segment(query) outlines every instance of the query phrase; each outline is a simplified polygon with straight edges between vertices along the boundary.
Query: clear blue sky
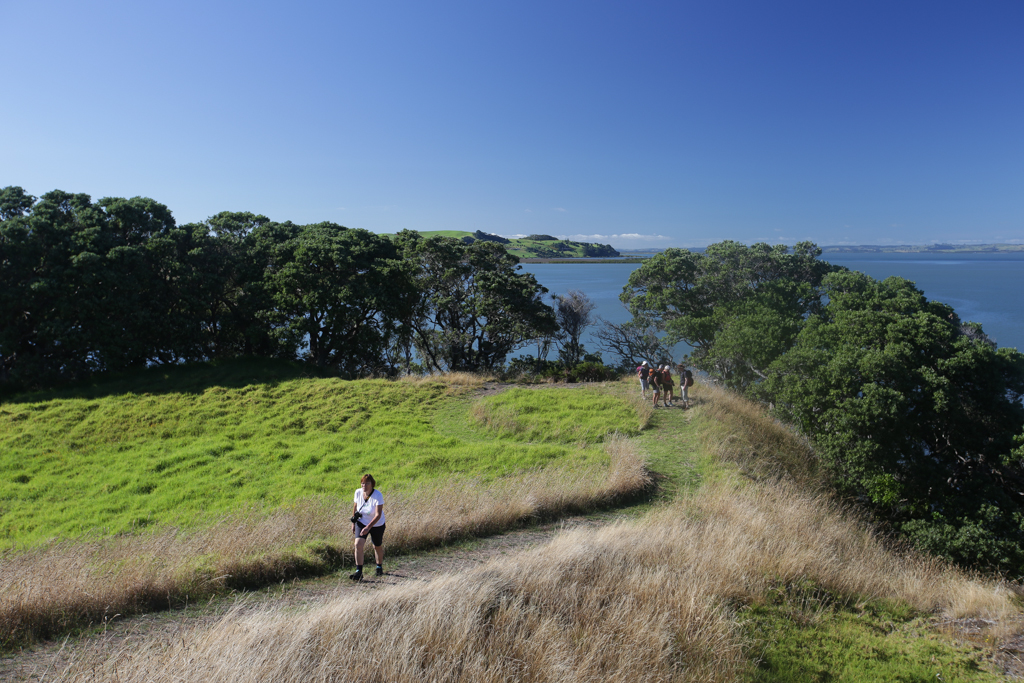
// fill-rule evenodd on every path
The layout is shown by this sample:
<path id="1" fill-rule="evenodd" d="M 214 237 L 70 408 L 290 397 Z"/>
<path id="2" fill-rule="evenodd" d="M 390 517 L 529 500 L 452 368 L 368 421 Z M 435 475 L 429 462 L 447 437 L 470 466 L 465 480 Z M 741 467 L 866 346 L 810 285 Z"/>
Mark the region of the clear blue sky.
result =
<path id="1" fill-rule="evenodd" d="M 865 2 L 532 2 L 251 2 L 68 2 L 0 0 L 0 60 L 6 67 L 0 110 L 0 186 L 19 185 L 36 196 L 55 188 L 99 196 L 150 196 L 168 205 L 179 222 L 197 221 L 222 210 L 246 210 L 301 223 L 327 220 L 378 232 L 475 228 L 504 235 L 542 232 L 628 246 L 700 246 L 723 239 L 792 243 L 807 238 L 822 243 L 1024 242 L 1024 2 Z"/>

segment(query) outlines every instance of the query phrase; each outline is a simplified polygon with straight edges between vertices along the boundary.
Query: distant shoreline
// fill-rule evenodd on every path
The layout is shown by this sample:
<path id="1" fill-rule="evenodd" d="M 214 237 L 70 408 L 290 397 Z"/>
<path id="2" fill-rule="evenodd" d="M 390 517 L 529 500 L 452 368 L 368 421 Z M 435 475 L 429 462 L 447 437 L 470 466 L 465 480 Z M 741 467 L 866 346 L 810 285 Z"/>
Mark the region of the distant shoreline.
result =
<path id="1" fill-rule="evenodd" d="M 991 244 L 969 245 L 933 244 L 931 245 L 829 245 L 820 247 L 823 254 L 920 253 L 930 254 L 1009 253 L 1024 253 L 1024 244 Z M 593 263 L 603 264 L 612 263 L 641 263 L 663 250 L 632 254 L 620 250 L 622 257 L 618 258 L 542 257 L 520 257 L 520 263 L 546 264 Z M 687 248 L 691 251 L 703 253 L 704 248 Z"/>
<path id="2" fill-rule="evenodd" d="M 930 245 L 895 245 L 891 246 L 873 245 L 834 245 L 821 247 L 823 253 L 1001 253 L 1024 252 L 1024 244 L 989 244 L 971 245 L 934 244 Z"/>
<path id="3" fill-rule="evenodd" d="M 585 263 L 589 264 L 598 263 L 608 264 L 609 263 L 641 263 L 649 257 L 634 256 L 636 257 L 614 258 L 558 258 L 536 257 L 520 257 L 519 263 L 544 264 L 554 264 Z"/>

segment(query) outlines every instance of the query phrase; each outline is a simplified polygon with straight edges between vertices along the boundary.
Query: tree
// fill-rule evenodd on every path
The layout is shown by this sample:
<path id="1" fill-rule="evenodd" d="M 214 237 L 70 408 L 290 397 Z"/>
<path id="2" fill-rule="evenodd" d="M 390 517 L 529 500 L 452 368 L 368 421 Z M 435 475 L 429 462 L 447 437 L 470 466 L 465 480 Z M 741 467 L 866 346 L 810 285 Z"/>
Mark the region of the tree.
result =
<path id="1" fill-rule="evenodd" d="M 428 366 L 440 371 L 465 371 L 492 370 L 502 366 L 508 354 L 533 340 L 554 334 L 557 328 L 554 313 L 541 299 L 546 291 L 531 274 L 519 272 L 518 259 L 496 242 L 477 241 L 467 245 L 452 238 L 436 237 L 425 240 L 416 232 L 404 231 L 395 238 L 406 257 L 416 268 L 415 282 L 421 297 L 411 321 L 417 352 Z"/>
<path id="2" fill-rule="evenodd" d="M 827 276 L 822 285 L 828 304 L 808 320 L 796 337 L 794 346 L 772 364 L 758 393 L 775 404 L 776 413 L 811 436 L 841 491 L 861 498 L 921 547 L 964 564 L 1019 570 L 1024 564 L 1024 449 L 1019 447 L 1024 426 L 1024 357 L 1014 349 L 998 349 L 976 324 L 962 324 L 951 307 L 927 300 L 911 283 L 896 277 L 879 282 L 861 273 L 841 272 Z"/>
<path id="3" fill-rule="evenodd" d="M 594 320 L 592 315 L 595 305 L 586 294 L 579 290 L 573 289 L 564 295 L 553 294 L 552 298 L 555 304 L 555 313 L 559 331 L 557 338 L 559 345 L 559 358 L 568 369 L 576 366 L 581 360 L 584 354 L 584 347 L 580 340 L 585 330 L 593 324 Z"/>
<path id="4" fill-rule="evenodd" d="M 18 216 L 22 216 L 29 212 L 36 200 L 36 198 L 26 193 L 21 187 L 13 186 L 8 186 L 0 190 L 0 221 L 4 221 Z"/>
<path id="5" fill-rule="evenodd" d="M 184 225 L 172 233 L 178 275 L 173 279 L 179 285 L 176 294 L 178 305 L 185 310 L 198 338 L 202 356 L 209 359 L 234 357 L 241 355 L 272 357 L 293 354 L 275 338 L 270 318 L 275 304 L 264 280 L 269 271 L 271 257 L 275 250 L 298 234 L 299 225 L 272 223 L 267 217 L 246 212 L 220 212 L 203 222 Z"/>
<path id="6" fill-rule="evenodd" d="M 0 299 L 0 314 L 5 323 L 0 331 L 0 350 L 7 379 L 20 379 L 34 387 L 62 379 L 74 379 L 96 371 L 119 370 L 178 358 L 177 322 L 171 313 L 172 283 L 160 270 L 161 252 L 155 246 L 174 229 L 174 220 L 166 206 L 145 198 L 104 198 L 94 204 L 88 195 L 52 191 L 30 206 L 24 193 L 4 191 L 4 220 L 0 226 L 0 266 L 5 287 Z"/>
<path id="7" fill-rule="evenodd" d="M 408 320 L 418 297 L 411 278 L 411 269 L 399 257 L 398 250 L 391 241 L 364 230 L 349 229 L 330 222 L 301 227 L 294 238 L 279 245 L 271 261 L 268 283 L 273 297 L 280 335 L 296 347 L 305 347 L 305 358 L 322 367 L 335 367 L 353 377 L 384 370 L 384 353 L 402 322 Z"/>
<path id="8" fill-rule="evenodd" d="M 599 257 L 612 258 L 619 257 L 620 253 L 608 244 L 583 243 L 580 245 L 584 257 L 593 258 L 601 258 Z"/>
<path id="9" fill-rule="evenodd" d="M 747 247 L 737 242 L 727 241 L 709 246 L 704 254 L 678 249 L 669 249 L 653 257 L 632 273 L 620 298 L 634 314 L 652 321 L 667 332 L 665 343 L 670 346 L 683 340 L 694 348 L 691 358 L 694 365 L 733 387 L 744 388 L 762 379 L 769 364 L 789 348 L 804 319 L 821 308 L 821 277 L 839 268 L 817 259 L 822 251 L 810 242 L 799 243 L 791 251 L 784 245 L 770 246 L 762 243 Z"/>
<path id="10" fill-rule="evenodd" d="M 618 324 L 599 318 L 600 324 L 594 334 L 599 348 L 612 354 L 619 359 L 619 366 L 632 369 L 638 366 L 645 360 L 652 364 L 657 364 L 671 357 L 671 349 L 659 337 L 656 323 L 649 318 L 639 315 L 622 324 Z"/>
<path id="11" fill-rule="evenodd" d="M 475 240 L 495 242 L 503 244 L 508 244 L 512 241 L 508 239 L 495 234 L 485 233 L 480 230 L 476 230 L 472 236 Z"/>

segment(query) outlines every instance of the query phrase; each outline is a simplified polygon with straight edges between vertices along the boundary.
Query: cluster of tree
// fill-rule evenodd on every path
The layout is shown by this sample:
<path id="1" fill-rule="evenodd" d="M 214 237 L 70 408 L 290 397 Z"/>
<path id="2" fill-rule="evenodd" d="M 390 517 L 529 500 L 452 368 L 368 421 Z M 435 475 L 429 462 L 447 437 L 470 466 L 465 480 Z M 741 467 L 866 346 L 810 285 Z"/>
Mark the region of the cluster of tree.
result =
<path id="1" fill-rule="evenodd" d="M 474 241 L 488 241 L 503 244 L 510 244 L 512 241 L 497 234 L 485 233 L 480 230 L 476 230 L 473 235 L 464 237 L 462 241 L 468 245 Z"/>
<path id="2" fill-rule="evenodd" d="M 410 365 L 413 352 L 431 369 L 471 371 L 499 367 L 511 351 L 536 338 L 556 334 L 555 311 L 541 300 L 546 290 L 497 242 L 423 237 L 407 230 L 392 239 L 330 223 L 298 225 L 248 213 L 221 213 L 201 223 L 177 225 L 167 207 L 148 198 L 105 198 L 94 203 L 88 195 L 54 191 L 35 199 L 16 186 L 0 190 L 0 383 L 23 387 L 44 386 L 101 372 L 153 365 L 241 356 L 301 358 L 350 376 L 390 373 Z"/>
<path id="3" fill-rule="evenodd" d="M 620 253 L 609 244 L 585 243 L 574 243 L 581 247 L 584 257 L 593 258 L 612 258 L 620 256 Z"/>
<path id="4" fill-rule="evenodd" d="M 1024 356 L 1015 349 L 997 347 L 977 324 L 962 322 L 950 306 L 928 300 L 911 282 L 896 277 L 881 281 L 819 261 L 820 250 L 806 242 L 792 249 L 726 242 L 710 246 L 703 255 L 669 249 L 634 271 L 621 297 L 634 311 L 638 328 L 653 322 L 668 342 L 685 341 L 693 346 L 692 363 L 715 379 L 771 404 L 775 412 L 811 437 L 838 490 L 868 503 L 879 516 L 920 547 L 965 565 L 996 568 L 1020 575 L 1024 560 Z"/>

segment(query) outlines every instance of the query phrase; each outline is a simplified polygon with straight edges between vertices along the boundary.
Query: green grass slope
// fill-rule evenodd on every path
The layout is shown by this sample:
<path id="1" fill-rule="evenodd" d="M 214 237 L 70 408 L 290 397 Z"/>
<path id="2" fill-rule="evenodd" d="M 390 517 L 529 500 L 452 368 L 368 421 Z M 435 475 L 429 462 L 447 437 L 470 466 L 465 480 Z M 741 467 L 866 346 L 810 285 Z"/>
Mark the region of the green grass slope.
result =
<path id="1" fill-rule="evenodd" d="M 523 414 L 544 415 L 544 439 L 534 427 L 517 430 L 498 429 L 471 415 L 468 392 L 439 381 L 401 382 L 303 377 L 293 368 L 272 363 L 242 363 L 148 372 L 110 385 L 13 399 L 0 405 L 0 547 L 35 543 L 54 537 L 76 537 L 89 532 L 111 534 L 153 524 L 196 524 L 216 514 L 256 504 L 272 507 L 313 495 L 350 496 L 363 472 L 373 471 L 383 490 L 411 486 L 457 473 L 487 479 L 515 471 L 566 462 L 607 462 L 607 456 L 598 444 L 608 432 L 636 433 L 637 418 L 625 402 L 567 388 L 527 392 L 516 400 Z M 504 406 L 502 395 L 484 400 L 477 409 L 487 415 L 489 402 Z M 550 410 L 570 398 L 577 411 Z"/>

